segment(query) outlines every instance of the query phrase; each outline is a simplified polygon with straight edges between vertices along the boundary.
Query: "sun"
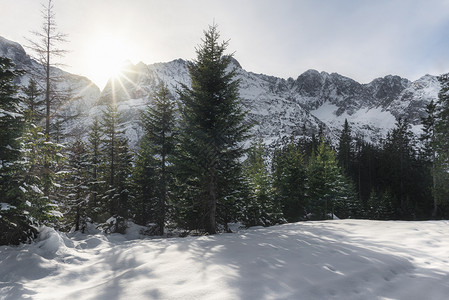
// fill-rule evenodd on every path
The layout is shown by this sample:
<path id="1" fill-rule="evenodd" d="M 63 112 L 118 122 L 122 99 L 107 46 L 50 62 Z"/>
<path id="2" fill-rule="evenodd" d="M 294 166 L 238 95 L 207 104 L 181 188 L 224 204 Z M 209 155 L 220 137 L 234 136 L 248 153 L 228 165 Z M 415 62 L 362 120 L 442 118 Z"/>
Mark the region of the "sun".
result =
<path id="1" fill-rule="evenodd" d="M 104 87 L 109 79 L 120 77 L 123 65 L 124 65 L 125 61 L 132 59 L 132 48 L 128 42 L 122 38 L 111 35 L 104 35 L 95 39 L 89 43 L 86 55 L 86 62 L 88 69 L 89 76 L 100 88 Z"/>

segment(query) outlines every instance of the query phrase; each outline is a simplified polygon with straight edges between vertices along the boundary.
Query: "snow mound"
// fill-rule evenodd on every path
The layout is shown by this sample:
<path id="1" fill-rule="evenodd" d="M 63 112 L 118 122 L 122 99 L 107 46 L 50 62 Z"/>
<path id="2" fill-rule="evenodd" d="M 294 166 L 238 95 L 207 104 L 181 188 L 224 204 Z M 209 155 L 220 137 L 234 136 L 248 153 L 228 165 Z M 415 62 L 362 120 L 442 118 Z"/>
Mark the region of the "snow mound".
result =
<path id="1" fill-rule="evenodd" d="M 68 248 L 74 248 L 74 243 L 62 233 L 57 232 L 52 228 L 43 226 L 39 228 L 39 235 L 35 246 L 40 250 L 39 253 L 44 257 L 48 258 L 52 258 L 64 255 L 68 252 Z"/>

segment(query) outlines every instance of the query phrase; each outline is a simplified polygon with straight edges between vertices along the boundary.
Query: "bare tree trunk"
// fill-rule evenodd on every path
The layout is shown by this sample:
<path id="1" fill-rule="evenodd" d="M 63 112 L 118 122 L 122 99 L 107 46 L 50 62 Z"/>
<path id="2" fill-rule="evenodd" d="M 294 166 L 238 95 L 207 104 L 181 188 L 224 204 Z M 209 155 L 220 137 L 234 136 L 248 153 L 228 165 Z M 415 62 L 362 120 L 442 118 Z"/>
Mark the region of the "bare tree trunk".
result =
<path id="1" fill-rule="evenodd" d="M 436 190 L 436 171 L 435 162 L 436 156 L 435 151 L 433 151 L 432 170 L 433 189 L 432 191 L 433 195 L 433 205 L 432 218 L 436 218 L 438 211 L 437 199 Z"/>
<path id="2" fill-rule="evenodd" d="M 48 7 L 47 18 L 47 25 L 46 48 L 46 88 L 45 94 L 46 110 L 46 125 L 45 129 L 46 141 L 50 141 L 50 111 L 51 107 L 50 90 L 50 50 L 51 40 L 50 36 L 51 24 L 51 17 L 50 6 Z"/>

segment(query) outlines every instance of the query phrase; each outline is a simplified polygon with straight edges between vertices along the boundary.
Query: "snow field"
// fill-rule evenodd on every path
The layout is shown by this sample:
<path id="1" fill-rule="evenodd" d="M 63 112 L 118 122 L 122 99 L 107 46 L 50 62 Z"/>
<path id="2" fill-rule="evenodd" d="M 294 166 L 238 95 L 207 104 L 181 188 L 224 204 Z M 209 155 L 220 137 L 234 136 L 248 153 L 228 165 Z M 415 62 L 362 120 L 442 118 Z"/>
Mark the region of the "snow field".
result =
<path id="1" fill-rule="evenodd" d="M 355 220 L 336 220 L 332 221 L 295 223 L 266 228 L 254 228 L 233 233 L 210 236 L 163 239 L 135 239 L 139 234 L 133 227 L 128 235 L 76 234 L 68 237 L 49 228 L 44 228 L 39 240 L 34 244 L 15 247 L 0 247 L 0 299 L 447 299 L 449 290 L 449 221 L 417 222 L 390 222 Z"/>

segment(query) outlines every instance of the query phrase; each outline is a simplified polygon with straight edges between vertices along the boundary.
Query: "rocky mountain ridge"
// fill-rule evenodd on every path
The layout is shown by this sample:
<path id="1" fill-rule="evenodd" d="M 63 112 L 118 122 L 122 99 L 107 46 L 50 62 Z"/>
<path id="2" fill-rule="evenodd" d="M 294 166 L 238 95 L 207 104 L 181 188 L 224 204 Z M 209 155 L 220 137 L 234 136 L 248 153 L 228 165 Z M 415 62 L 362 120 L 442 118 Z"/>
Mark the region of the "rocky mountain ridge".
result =
<path id="1" fill-rule="evenodd" d="M 376 79 L 366 85 L 336 73 L 319 72 L 315 70 L 308 70 L 295 79 L 291 78 L 286 79 L 249 72 L 243 69 L 238 61 L 233 60 L 232 67 L 236 69 L 237 78 L 240 82 L 240 93 L 243 107 L 248 111 L 247 120 L 254 124 L 253 133 L 262 137 L 266 144 L 273 144 L 280 138 L 303 134 L 303 127 L 308 135 L 319 130 L 320 125 L 335 143 L 346 118 L 350 122 L 354 134 L 376 144 L 394 125 L 398 118 L 407 118 L 411 123 L 415 132 L 420 132 L 421 118 L 425 116 L 425 106 L 433 99 L 437 99 L 440 86 L 436 76 L 426 75 L 413 82 L 407 79 L 391 75 Z M 170 62 L 150 64 L 139 63 L 135 65 L 129 63 L 118 78 L 111 78 L 101 93 L 88 79 L 61 71 L 65 74 L 67 79 L 64 84 L 73 88 L 80 97 L 68 106 L 77 108 L 81 113 L 80 123 L 82 128 L 88 128 L 93 118 L 101 115 L 106 103 L 110 101 L 117 103 L 118 109 L 124 116 L 126 131 L 132 146 L 136 146 L 142 134 L 139 118 L 141 112 L 152 100 L 153 93 L 161 81 L 167 84 L 174 100 L 178 99 L 176 91 L 182 84 L 191 85 L 188 69 L 188 61 L 177 59 Z M 0 38 L 0 55 L 10 57 L 19 67 L 27 69 L 28 64 L 36 62 L 29 58 L 19 44 Z M 27 79 L 25 75 L 21 83 L 26 85 Z M 73 130 L 73 123 L 68 130 Z"/>

